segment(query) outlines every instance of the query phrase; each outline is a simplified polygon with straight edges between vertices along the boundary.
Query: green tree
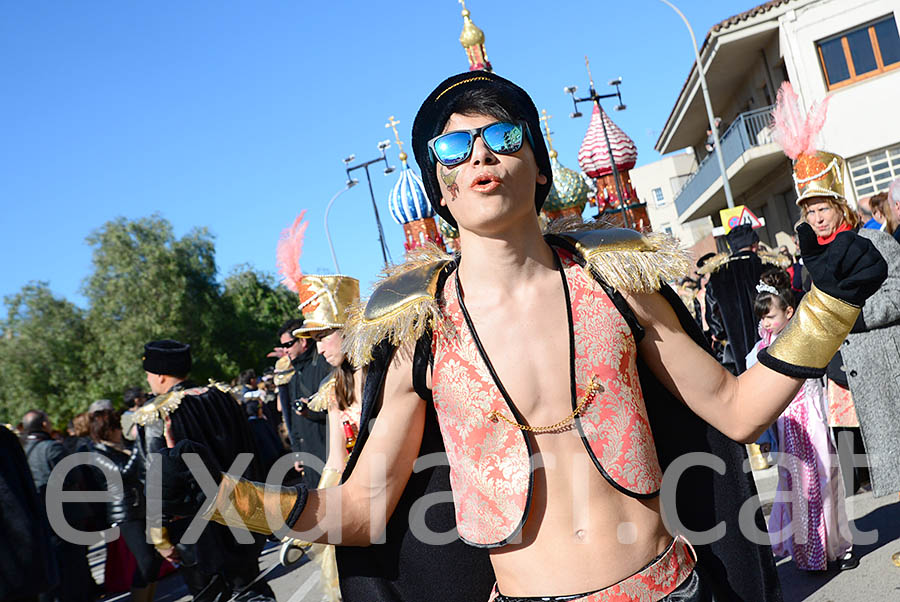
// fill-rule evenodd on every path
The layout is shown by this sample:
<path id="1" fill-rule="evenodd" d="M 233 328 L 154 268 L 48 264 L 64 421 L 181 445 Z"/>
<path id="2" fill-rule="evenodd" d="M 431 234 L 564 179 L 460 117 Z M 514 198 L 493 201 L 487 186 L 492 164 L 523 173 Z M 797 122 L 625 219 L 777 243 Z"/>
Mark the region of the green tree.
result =
<path id="1" fill-rule="evenodd" d="M 219 302 L 219 287 L 216 281 L 215 250 L 212 237 L 206 229 L 195 229 L 180 239 L 175 238 L 171 224 L 158 215 L 131 221 L 121 218 L 106 223 L 86 239 L 93 248 L 93 270 L 82 289 L 89 302 L 87 325 L 95 344 L 88 349 L 87 360 L 93 375 L 88 387 L 94 397 L 119 398 L 124 387 L 140 384 L 146 380 L 140 361 L 144 343 L 153 339 L 171 338 L 191 343 L 194 366 L 192 373 L 197 381 L 223 377 L 223 358 L 216 351 L 215 329 Z"/>
<path id="2" fill-rule="evenodd" d="M 220 338 L 224 346 L 230 350 L 231 373 L 252 367 L 258 371 L 271 362 L 265 355 L 272 350 L 278 327 L 288 318 L 300 315 L 296 294 L 277 283 L 272 275 L 257 271 L 247 264 L 235 268 L 225 280 L 221 316 L 223 320 L 219 328 Z"/>
<path id="3" fill-rule="evenodd" d="M 76 414 L 85 409 L 92 399 L 86 388 L 87 375 L 84 351 L 91 343 L 91 337 L 86 325 L 83 311 L 70 302 L 53 295 L 45 282 L 28 283 L 19 293 L 5 297 L 6 316 L 0 325 L 0 421 L 16 424 L 27 410 L 37 408 L 46 410 L 57 427 L 61 427 Z"/>
<path id="4" fill-rule="evenodd" d="M 84 311 L 67 301 L 53 296 L 45 283 L 32 283 L 5 300 L 7 315 L 0 323 L 0 421 L 17 422 L 30 407 L 43 407 L 60 426 L 98 398 L 108 398 L 119 404 L 123 388 L 146 383 L 141 360 L 143 345 L 150 340 L 171 338 L 192 344 L 193 379 L 203 384 L 208 378 L 228 379 L 249 366 L 260 370 L 267 362 L 266 353 L 271 350 L 277 328 L 288 317 L 299 314 L 295 295 L 275 282 L 272 276 L 243 265 L 232 271 L 222 286 L 216 281 L 214 238 L 204 229 L 195 229 L 180 239 L 175 237 L 170 223 L 158 215 L 135 220 L 120 218 L 107 222 L 86 239 L 93 248 L 92 272 L 82 285 L 89 307 Z"/>

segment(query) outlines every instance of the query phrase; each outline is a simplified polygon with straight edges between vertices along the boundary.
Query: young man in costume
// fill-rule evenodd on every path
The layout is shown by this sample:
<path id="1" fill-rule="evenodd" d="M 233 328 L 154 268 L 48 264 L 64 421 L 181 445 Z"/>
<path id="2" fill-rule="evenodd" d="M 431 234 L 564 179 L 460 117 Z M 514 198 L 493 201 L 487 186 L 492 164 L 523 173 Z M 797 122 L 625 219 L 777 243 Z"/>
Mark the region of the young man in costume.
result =
<path id="1" fill-rule="evenodd" d="M 688 273 L 688 263 L 671 240 L 624 230 L 583 230 L 543 236 L 536 216 L 550 188 L 551 168 L 534 104 L 523 90 L 497 75 L 480 72 L 449 77 L 426 99 L 413 125 L 413 145 L 429 196 L 441 216 L 459 229 L 463 257 L 453 260 L 432 253 L 395 270 L 374 292 L 355 325 L 348 325 L 346 352 L 359 363 L 369 363 L 359 439 L 339 488 L 275 492 L 227 477 L 221 486 L 213 519 L 263 530 L 284 523 L 301 532 L 322 529 L 341 536 L 338 560 L 345 600 L 530 600 L 779 600 L 780 594 L 769 548 L 749 542 L 737 527 L 740 504 L 756 493 L 740 446 L 725 438 L 752 442 L 783 410 L 808 375 L 820 374 L 853 322 L 861 304 L 883 278 L 884 261 L 865 241 L 853 238 L 842 248 L 818 250 L 807 261 L 810 271 L 825 282 L 853 282 L 811 292 L 785 336 L 739 379 L 729 374 L 702 348 L 702 337 L 676 294 L 660 282 Z M 434 411 L 447 457 L 458 534 L 473 551 L 446 550 L 424 537 L 421 525 L 430 491 L 440 489 L 440 473 L 420 488 L 422 448 L 428 443 Z M 688 451 L 710 451 L 715 467 L 688 470 L 661 508 L 662 471 L 675 476 Z M 376 519 L 383 510 L 389 517 L 384 544 L 361 550 L 384 531 Z M 483 553 L 486 548 L 497 585 L 484 588 Z M 672 536 L 663 519 L 678 533 L 693 532 L 695 553 L 683 535 Z M 766 540 L 759 507 L 752 522 Z M 365 597 L 359 584 L 367 578 L 375 594 Z M 712 529 L 721 521 L 715 538 L 695 532 Z M 444 590 L 426 589 L 437 581 Z"/>
<path id="2" fill-rule="evenodd" d="M 142 362 L 150 389 L 157 396 L 134 412 L 134 421 L 138 426 L 138 451 L 149 454 L 148 473 L 161 472 L 161 488 L 155 491 L 150 476 L 147 481 L 148 519 L 152 541 L 163 556 L 182 565 L 181 573 L 194 601 L 216 600 L 221 597 L 260 602 L 274 599 L 274 594 L 264 581 L 254 582 L 259 573 L 258 558 L 266 539 L 255 534 L 251 543 L 241 543 L 222 525 L 208 525 L 195 543 L 185 543 L 180 541 L 203 499 L 200 487 L 184 460 L 185 454 L 196 453 L 213 477 L 228 469 L 240 454 L 252 454 L 253 458 L 243 474 L 250 479 L 260 479 L 264 476 L 257 459 L 257 448 L 244 411 L 221 385 L 198 386 L 187 379 L 192 365 L 190 345 L 172 340 L 160 340 L 146 343 Z M 154 499 L 161 501 L 162 518 L 151 512 Z"/>

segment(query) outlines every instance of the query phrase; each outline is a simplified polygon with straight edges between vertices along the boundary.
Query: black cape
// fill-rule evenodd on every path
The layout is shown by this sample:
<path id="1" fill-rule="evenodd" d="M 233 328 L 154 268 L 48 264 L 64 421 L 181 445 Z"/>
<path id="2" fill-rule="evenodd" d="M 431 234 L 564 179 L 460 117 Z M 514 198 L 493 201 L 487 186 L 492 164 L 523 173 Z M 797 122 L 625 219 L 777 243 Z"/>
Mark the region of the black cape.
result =
<path id="1" fill-rule="evenodd" d="M 676 496 L 676 507 L 681 524 L 693 531 L 706 531 L 725 521 L 725 535 L 718 542 L 695 547 L 704 576 L 722 600 L 754 602 L 781 602 L 782 596 L 770 546 L 750 542 L 741 535 L 738 522 L 740 509 L 746 502 L 754 510 L 749 513 L 764 542 L 769 540 L 752 475 L 744 470 L 746 456 L 743 446 L 731 440 L 700 419 L 668 391 L 638 356 L 641 384 L 662 470 L 666 470 L 674 460 L 689 452 L 705 452 L 721 459 L 726 468 L 723 475 L 702 467 L 688 469 L 680 478 Z M 425 524 L 434 532 L 455 531 L 455 515 L 450 492 L 449 469 L 445 456 L 437 467 L 414 472 L 386 528 L 385 543 L 364 547 L 337 546 L 337 560 L 344 602 L 416 602 L 421 601 L 466 602 L 488 599 L 494 580 L 488 550 L 470 547 L 457 538 L 445 545 L 432 545 L 419 541 L 410 530 L 410 513 L 417 501 L 429 494 Z M 366 442 L 373 420 L 378 414 L 378 401 L 394 348 L 385 340 L 374 351 L 364 390 L 359 437 L 342 479 L 347 480 Z M 430 360 L 430 333 L 417 342 L 413 363 L 413 381 L 420 396 L 428 402 L 425 429 L 419 456 L 444 450 L 431 396 L 424 383 Z M 703 349 L 708 349 L 702 334 L 677 294 L 665 285 L 659 291 L 674 309 L 683 328 Z M 643 331 L 622 297 L 595 275 L 639 338 Z M 576 249 L 556 238 L 553 242 L 580 257 Z M 453 268 L 452 264 L 444 270 L 437 291 Z M 421 514 L 413 511 L 413 522 Z M 433 504 L 437 498 L 446 503 Z"/>
<path id="2" fill-rule="evenodd" d="M 717 307 L 738 375 L 746 370 L 746 356 L 759 339 L 758 330 L 758 321 L 754 313 L 754 305 L 757 294 L 756 287 L 764 270 L 762 262 L 756 253 L 749 251 L 741 251 L 732 255 L 729 262 L 711 274 L 707 287 L 706 298 L 710 306 Z M 721 333 L 713 332 L 717 338 L 722 339 Z"/>
<path id="3" fill-rule="evenodd" d="M 142 448 L 161 454 L 155 461 L 161 463 L 162 479 L 162 512 L 172 543 L 177 543 L 193 517 L 200 509 L 206 498 L 183 459 L 184 454 L 197 452 L 212 477 L 218 481 L 222 471 L 227 471 L 239 454 L 250 453 L 254 458 L 241 476 L 252 481 L 263 481 L 266 477 L 259 462 L 256 444 L 246 416 L 241 407 L 230 395 L 210 384 L 202 393 L 185 395 L 176 409 L 170 414 L 172 434 L 176 444 L 172 449 L 166 448 L 164 441 L 144 441 L 146 434 L 144 427 L 138 430 Z M 207 574 L 234 574 L 250 565 L 256 568 L 257 558 L 264 543 L 264 537 L 254 533 L 254 544 L 240 544 L 225 526 L 210 521 L 192 550 L 182 550 L 183 555 L 191 552 L 201 570 Z M 175 386 L 173 390 L 191 389 L 195 386 L 188 381 Z M 147 496 L 156 495 L 148 487 Z"/>

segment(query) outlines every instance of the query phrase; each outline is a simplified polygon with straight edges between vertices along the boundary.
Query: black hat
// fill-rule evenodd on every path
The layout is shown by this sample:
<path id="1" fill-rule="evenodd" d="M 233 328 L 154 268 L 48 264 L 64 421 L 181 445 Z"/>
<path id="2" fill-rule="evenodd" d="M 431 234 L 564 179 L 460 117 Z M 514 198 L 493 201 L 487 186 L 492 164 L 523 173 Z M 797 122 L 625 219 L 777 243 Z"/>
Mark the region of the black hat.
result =
<path id="1" fill-rule="evenodd" d="M 726 236 L 727 243 L 732 252 L 736 252 L 741 249 L 748 247 L 759 242 L 759 237 L 749 224 L 741 224 L 736 227 L 731 229 Z"/>
<path id="2" fill-rule="evenodd" d="M 184 376 L 189 373 L 192 365 L 190 345 L 176 341 L 167 339 L 147 343 L 144 348 L 143 363 L 143 369 L 147 372 L 159 375 Z"/>
<path id="3" fill-rule="evenodd" d="M 436 172 L 436 160 L 432 158 L 428 143 L 431 139 L 440 134 L 450 116 L 457 111 L 458 101 L 463 94 L 475 89 L 490 90 L 498 95 L 499 104 L 515 118 L 525 120 L 529 130 L 529 138 L 539 171 L 548 178 L 546 184 L 536 184 L 535 199 L 536 212 L 540 210 L 552 186 L 552 171 L 548 151 L 541 132 L 541 124 L 536 107 L 526 92 L 515 84 L 491 72 L 478 71 L 460 73 L 447 79 L 435 88 L 423 103 L 416 116 L 412 130 L 412 144 L 416 161 L 420 169 L 428 198 L 437 213 L 447 222 L 455 227 L 457 223 L 446 206 L 440 206 L 441 194 Z"/>

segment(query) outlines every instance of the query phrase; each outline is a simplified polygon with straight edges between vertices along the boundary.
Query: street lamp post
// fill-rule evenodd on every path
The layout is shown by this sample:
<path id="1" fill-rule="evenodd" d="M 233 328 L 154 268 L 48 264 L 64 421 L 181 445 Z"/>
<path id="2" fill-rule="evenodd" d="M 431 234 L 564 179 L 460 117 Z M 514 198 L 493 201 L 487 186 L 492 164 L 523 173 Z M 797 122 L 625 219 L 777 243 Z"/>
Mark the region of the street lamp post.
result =
<path id="1" fill-rule="evenodd" d="M 347 180 L 348 188 L 352 186 L 351 182 L 355 182 L 350 173 L 358 169 L 364 169 L 366 175 L 369 190 L 378 230 L 378 236 L 383 256 L 385 267 L 389 266 L 390 262 L 389 258 L 390 254 L 385 241 L 383 229 L 378 210 L 371 181 L 369 170 L 370 165 L 383 161 L 385 165 L 384 174 L 389 174 L 396 169 L 389 164 L 385 153 L 386 149 L 390 147 L 390 141 L 386 140 L 378 143 L 377 148 L 382 153 L 380 157 L 354 165 L 348 165 L 355 159 L 355 155 L 351 155 L 344 160 L 346 167 Z"/>
<path id="2" fill-rule="evenodd" d="M 324 218 L 324 227 L 328 244 L 330 249 L 331 254 L 335 269 L 335 274 L 340 274 L 340 270 L 330 235 L 328 224 L 328 215 L 333 204 L 339 196 L 357 184 L 359 180 L 349 179 L 346 183 L 345 187 L 338 191 L 331 199 L 326 206 Z"/>
<path id="3" fill-rule="evenodd" d="M 584 98 L 575 98 L 577 87 L 572 85 L 564 88 L 565 93 L 571 94 L 575 110 L 569 117 L 574 118 L 582 117 L 582 113 L 578 111 L 578 103 L 590 101 L 596 104 L 601 113 L 601 122 L 605 141 L 609 156 L 620 207 L 626 227 L 631 228 L 630 220 L 627 210 L 627 202 L 624 196 L 619 173 L 603 116 L 603 109 L 599 101 L 608 98 L 617 97 L 619 104 L 613 109 L 617 111 L 625 110 L 626 106 L 622 102 L 619 86 L 623 83 L 621 77 L 610 81 L 608 85 L 615 86 L 617 92 L 603 95 L 597 93 L 594 86 L 587 56 L 585 60 L 588 70 L 590 86 L 588 96 Z"/>
<path id="4" fill-rule="evenodd" d="M 678 14 L 685 24 L 690 34 L 695 55 L 697 72 L 699 78 L 715 147 L 715 151 L 720 170 L 724 190 L 728 208 L 734 208 L 734 202 L 728 178 L 720 143 L 718 128 L 715 121 L 714 113 L 709 95 L 707 83 L 694 32 L 689 22 L 683 13 L 673 4 L 668 0 L 659 0 L 671 8 Z"/>

